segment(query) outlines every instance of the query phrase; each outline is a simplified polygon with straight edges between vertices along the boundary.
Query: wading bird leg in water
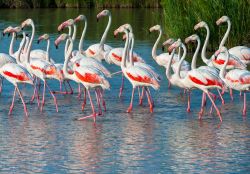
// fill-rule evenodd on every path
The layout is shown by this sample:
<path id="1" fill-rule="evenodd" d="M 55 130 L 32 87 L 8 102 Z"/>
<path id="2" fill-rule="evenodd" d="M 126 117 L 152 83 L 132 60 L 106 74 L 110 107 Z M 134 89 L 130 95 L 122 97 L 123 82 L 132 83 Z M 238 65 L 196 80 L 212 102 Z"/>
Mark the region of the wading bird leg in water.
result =
<path id="1" fill-rule="evenodd" d="M 141 97 L 140 97 L 139 101 L 139 105 L 142 105 L 143 104 L 144 92 L 144 87 L 142 87 Z M 138 86 L 138 88 L 139 88 L 139 87 Z"/>
<path id="2" fill-rule="evenodd" d="M 208 91 L 206 93 L 210 100 L 215 109 L 220 120 L 222 123 L 222 119 L 221 114 L 219 110 L 215 104 L 214 101 L 210 95 Z"/>
<path id="3" fill-rule="evenodd" d="M 73 94 L 73 90 L 69 82 L 69 80 L 66 80 L 67 83 L 70 88 L 70 94 Z"/>
<path id="4" fill-rule="evenodd" d="M 3 80 L 4 79 L 0 78 L 0 93 L 2 93 L 2 90 Z"/>
<path id="5" fill-rule="evenodd" d="M 99 116 L 102 115 L 102 111 L 100 103 L 100 97 L 97 91 L 99 89 L 95 89 L 96 100 L 98 105 L 98 111 L 97 115 Z"/>
<path id="6" fill-rule="evenodd" d="M 151 101 L 149 92 L 147 86 L 146 89 L 146 93 L 148 100 L 148 102 L 151 114 L 153 111 L 153 105 Z"/>
<path id="7" fill-rule="evenodd" d="M 132 91 L 130 104 L 127 110 L 127 113 L 130 113 L 132 111 L 133 107 L 133 101 L 135 88 L 133 87 Z"/>
<path id="8" fill-rule="evenodd" d="M 123 91 L 124 85 L 124 74 L 122 72 L 122 81 L 119 94 L 119 99 L 121 96 Z"/>
<path id="9" fill-rule="evenodd" d="M 79 83 L 78 85 L 78 100 L 82 99 L 81 98 L 81 87 Z"/>
<path id="10" fill-rule="evenodd" d="M 151 94 L 150 90 L 147 86 L 146 89 L 148 91 L 151 102 L 153 107 L 154 107 L 154 101 Z"/>
<path id="11" fill-rule="evenodd" d="M 12 100 L 12 103 L 10 107 L 8 115 L 9 114 L 10 116 L 14 107 L 15 96 L 16 92 L 16 87 L 15 87 Z"/>
<path id="12" fill-rule="evenodd" d="M 48 85 L 46 81 L 45 82 L 45 83 L 48 89 L 54 100 L 54 103 L 56 108 L 56 112 L 58 112 L 58 107 L 56 98 L 52 91 L 51 91 L 49 86 Z"/>
<path id="13" fill-rule="evenodd" d="M 217 89 L 219 96 L 221 100 L 221 102 L 224 106 L 225 102 L 221 93 L 219 90 L 220 89 Z"/>
<path id="14" fill-rule="evenodd" d="M 100 99 L 102 100 L 102 104 L 104 108 L 105 113 L 106 111 L 106 103 L 103 96 L 104 94 L 104 92 L 101 87 L 99 90 Z"/>
<path id="15" fill-rule="evenodd" d="M 34 100 L 36 94 L 37 84 L 36 86 L 37 82 L 37 78 L 35 76 L 34 83 L 34 89 L 33 94 L 30 101 L 32 103 Z"/>
<path id="16" fill-rule="evenodd" d="M 140 102 L 141 95 L 140 92 L 140 88 L 138 86 L 137 90 L 138 88 L 138 93 L 139 101 L 139 105 L 141 105 Z"/>
<path id="17" fill-rule="evenodd" d="M 217 98 L 218 97 L 214 94 L 210 92 L 209 93 L 212 97 L 213 95 L 214 100 L 213 98 L 214 102 L 215 102 Z M 211 105 L 210 110 L 210 112 L 208 113 L 212 114 L 213 110 L 213 105 Z"/>
<path id="18" fill-rule="evenodd" d="M 168 89 L 172 88 L 171 87 L 171 83 L 172 82 L 168 81 Z"/>
<path id="19" fill-rule="evenodd" d="M 187 91 L 188 95 L 188 105 L 186 111 L 189 112 L 191 111 L 190 106 L 190 92 L 191 94 L 190 90 Z"/>
<path id="20" fill-rule="evenodd" d="M 244 98 L 243 111 L 242 112 L 243 116 L 246 116 L 246 92 L 244 90 Z"/>
<path id="21" fill-rule="evenodd" d="M 206 99 L 205 100 L 206 96 L 206 95 L 203 91 L 202 96 L 202 98 L 201 109 L 199 113 L 199 119 L 201 119 L 204 112 L 205 101 Z"/>
<path id="22" fill-rule="evenodd" d="M 92 112 L 93 112 L 91 115 L 82 117 L 83 118 L 76 119 L 80 121 L 81 120 L 82 120 L 93 117 L 95 123 L 96 121 L 96 115 L 94 106 L 92 100 L 89 90 L 87 89 L 88 94 L 90 102 L 92 108 Z"/>
<path id="23" fill-rule="evenodd" d="M 28 115 L 27 108 L 21 93 L 17 85 L 16 88 L 18 92 L 22 102 L 23 103 L 24 111 L 27 117 Z"/>
<path id="24" fill-rule="evenodd" d="M 231 101 L 235 100 L 234 99 L 233 95 L 233 91 L 230 87 L 230 93 Z"/>
<path id="25" fill-rule="evenodd" d="M 84 111 L 86 103 L 86 88 L 84 88 L 84 97 L 82 105 L 82 111 Z"/>

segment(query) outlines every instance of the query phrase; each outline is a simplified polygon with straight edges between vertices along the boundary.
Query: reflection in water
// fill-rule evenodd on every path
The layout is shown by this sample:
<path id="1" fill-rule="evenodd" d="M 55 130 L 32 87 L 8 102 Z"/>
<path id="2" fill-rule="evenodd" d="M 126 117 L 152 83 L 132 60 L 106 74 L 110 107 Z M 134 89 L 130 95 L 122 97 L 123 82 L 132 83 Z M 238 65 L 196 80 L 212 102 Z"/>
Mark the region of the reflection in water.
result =
<path id="1" fill-rule="evenodd" d="M 134 112 L 130 114 L 125 113 L 130 98 L 131 88 L 130 84 L 125 82 L 124 96 L 120 101 L 117 96 L 121 78 L 120 76 L 114 76 L 110 81 L 112 88 L 106 92 L 106 97 L 108 110 L 103 117 L 98 118 L 97 124 L 93 126 L 92 119 L 81 122 L 73 120 L 92 111 L 88 102 L 85 112 L 81 113 L 80 102 L 76 97 L 76 93 L 72 96 L 58 96 L 59 113 L 55 113 L 53 102 L 49 95 L 45 96 L 48 104 L 43 113 L 39 112 L 36 104 L 27 104 L 30 114 L 29 118 L 24 116 L 21 102 L 18 98 L 12 116 L 7 115 L 12 94 L 13 86 L 5 82 L 3 92 L 0 97 L 0 173 L 82 173 L 87 172 L 100 173 L 198 173 L 202 171 L 208 173 L 237 173 L 249 171 L 250 153 L 250 130 L 249 115 L 242 119 L 241 112 L 241 100 L 235 93 L 236 101 L 230 103 L 229 96 L 225 94 L 226 105 L 221 106 L 222 114 L 224 119 L 222 124 L 218 129 L 218 118 L 214 115 L 205 114 L 201 123 L 197 119 L 197 113 L 200 107 L 201 92 L 197 90 L 192 92 L 192 112 L 188 115 L 185 110 L 187 98 L 179 95 L 180 90 L 175 88 L 167 90 L 167 80 L 162 80 L 160 91 L 152 91 L 156 105 L 155 112 L 150 114 L 147 106 L 138 107 L 137 96 L 134 107 Z M 58 35 L 56 29 L 58 24 L 68 18 L 72 18 L 83 12 L 88 17 L 89 25 L 85 48 L 90 44 L 98 42 L 104 29 L 107 19 L 103 19 L 97 24 L 95 18 L 98 10 L 78 9 L 62 9 L 2 10 L 0 27 L 3 28 L 9 25 L 17 25 L 28 16 L 32 16 L 37 25 L 37 36 L 45 32 L 50 33 L 53 41 Z M 148 35 L 148 28 L 156 24 L 162 10 L 124 9 L 116 10 L 112 10 L 113 18 L 112 30 L 127 21 L 133 25 L 136 38 L 136 51 L 140 53 L 150 65 L 157 67 L 157 71 L 165 77 L 165 70 L 158 67 L 151 57 L 151 48 L 158 34 Z M 51 49 L 51 56 L 58 62 L 63 62 L 63 45 L 59 50 Z M 0 52 L 7 52 L 10 38 L 5 37 L 0 40 Z M 111 31 L 108 38 L 108 43 L 113 46 L 121 46 L 125 44 L 120 40 L 114 39 Z M 30 85 L 22 88 L 26 101 L 30 100 Z M 110 72 L 116 72 L 119 68 L 105 63 Z M 39 45 L 34 44 L 34 48 L 46 48 L 46 43 L 44 42 Z M 58 83 L 50 81 L 52 88 L 58 88 Z M 74 88 L 78 87 L 73 83 Z"/>

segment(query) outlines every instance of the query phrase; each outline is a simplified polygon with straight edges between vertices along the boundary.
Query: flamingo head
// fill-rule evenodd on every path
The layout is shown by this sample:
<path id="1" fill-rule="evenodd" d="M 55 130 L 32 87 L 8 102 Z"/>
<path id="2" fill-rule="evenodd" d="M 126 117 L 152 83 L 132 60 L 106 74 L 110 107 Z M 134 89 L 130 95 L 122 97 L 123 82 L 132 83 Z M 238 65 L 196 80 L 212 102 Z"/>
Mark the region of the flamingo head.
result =
<path id="1" fill-rule="evenodd" d="M 123 41 L 126 40 L 127 36 L 126 38 L 126 34 L 124 34 L 122 38 Z"/>
<path id="2" fill-rule="evenodd" d="M 62 23 L 58 26 L 58 30 L 59 32 L 63 30 L 65 28 L 69 26 L 72 26 L 74 24 L 74 20 L 72 19 L 68 19 L 68 20 Z"/>
<path id="3" fill-rule="evenodd" d="M 182 42 L 181 43 L 181 39 L 178 39 L 178 40 L 173 43 L 173 44 L 169 46 L 168 51 L 169 53 L 173 51 L 173 49 L 175 49 L 181 46 Z"/>
<path id="4" fill-rule="evenodd" d="M 218 25 L 219 25 L 229 20 L 229 17 L 227 16 L 223 16 L 217 20 L 216 23 Z"/>
<path id="5" fill-rule="evenodd" d="M 161 26 L 160 25 L 156 25 L 152 27 L 149 29 L 150 32 L 157 31 L 161 30 Z"/>
<path id="6" fill-rule="evenodd" d="M 186 44 L 190 42 L 194 42 L 199 39 L 199 36 L 196 34 L 194 34 L 190 36 L 185 39 L 185 42 Z"/>
<path id="7" fill-rule="evenodd" d="M 132 32 L 132 26 L 129 24 L 127 23 L 120 26 L 123 27 L 127 29 L 131 32 Z"/>
<path id="8" fill-rule="evenodd" d="M 3 33 L 3 36 L 8 33 L 9 34 L 13 32 L 14 32 L 14 28 L 11 26 L 7 27 L 7 28 L 3 30 L 2 35 Z"/>
<path id="9" fill-rule="evenodd" d="M 111 14 L 109 10 L 106 9 L 104 10 L 99 13 L 98 12 L 97 19 L 97 23 L 98 21 L 101 17 L 107 16 Z"/>
<path id="10" fill-rule="evenodd" d="M 27 26 L 29 26 L 33 24 L 33 20 L 29 18 L 30 19 L 27 19 L 21 23 L 21 27 L 22 29 Z"/>
<path id="11" fill-rule="evenodd" d="M 14 30 L 17 34 L 18 33 L 22 31 L 22 28 L 19 26 L 18 26 L 14 28 Z"/>
<path id="12" fill-rule="evenodd" d="M 200 28 L 207 26 L 206 22 L 202 21 L 200 22 L 194 26 L 194 30 L 198 30 Z"/>
<path id="13" fill-rule="evenodd" d="M 216 60 L 219 54 L 222 53 L 226 53 L 227 52 L 227 48 L 224 46 L 221 47 L 221 48 L 214 53 L 214 59 Z"/>
<path id="14" fill-rule="evenodd" d="M 56 48 L 58 48 L 58 46 L 60 43 L 61 42 L 65 40 L 69 37 L 68 34 L 64 33 L 62 34 L 56 39 L 54 43 Z"/>
<path id="15" fill-rule="evenodd" d="M 38 43 L 42 40 L 48 40 L 49 38 L 49 34 L 45 34 L 41 35 L 38 39 L 37 43 L 40 44 Z"/>
<path id="16" fill-rule="evenodd" d="M 165 41 L 162 45 L 162 51 L 164 51 L 165 46 L 168 45 L 172 45 L 175 41 L 175 39 L 171 38 L 169 38 L 169 39 Z"/>
<path id="17" fill-rule="evenodd" d="M 74 19 L 75 24 L 76 23 L 82 21 L 86 21 L 87 20 L 86 16 L 82 15 L 80 15 Z"/>
<path id="18" fill-rule="evenodd" d="M 123 25 L 121 26 L 114 31 L 114 37 L 117 37 L 118 33 L 126 32 L 125 31 L 126 29 Z"/>

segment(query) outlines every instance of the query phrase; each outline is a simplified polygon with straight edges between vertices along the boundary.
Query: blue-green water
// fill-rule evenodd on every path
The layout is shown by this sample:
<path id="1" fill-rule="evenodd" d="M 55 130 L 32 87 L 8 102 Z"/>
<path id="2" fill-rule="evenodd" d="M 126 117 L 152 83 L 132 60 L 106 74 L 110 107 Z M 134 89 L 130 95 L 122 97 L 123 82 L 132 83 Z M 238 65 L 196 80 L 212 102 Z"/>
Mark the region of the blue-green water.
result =
<path id="1" fill-rule="evenodd" d="M 197 117 L 200 107 L 201 91 L 192 91 L 191 113 L 186 113 L 186 106 L 187 98 L 179 94 L 180 90 L 176 88 L 168 89 L 164 69 L 157 66 L 151 56 L 151 48 L 157 36 L 156 33 L 149 35 L 148 28 L 156 24 L 161 11 L 143 10 L 112 10 L 113 22 L 107 43 L 115 47 L 125 44 L 120 40 L 113 38 L 112 33 L 115 28 L 124 23 L 132 23 L 136 39 L 135 46 L 136 51 L 142 55 L 148 63 L 156 68 L 163 78 L 159 91 L 152 91 L 156 106 L 153 114 L 150 115 L 146 100 L 143 107 L 138 106 L 138 98 L 135 96 L 134 111 L 130 114 L 125 113 L 130 101 L 131 85 L 126 80 L 124 94 L 121 100 L 118 96 L 121 76 L 117 75 L 110 79 L 111 87 L 110 91 L 105 92 L 107 111 L 103 117 L 98 117 L 96 125 L 91 119 L 84 121 L 74 121 L 74 119 L 92 113 L 88 102 L 85 112 L 81 112 L 81 102 L 77 98 L 77 94 L 64 96 L 57 95 L 60 112 L 56 113 L 52 98 L 47 93 L 44 113 L 39 111 L 36 104 L 27 104 L 30 116 L 25 118 L 21 101 L 18 98 L 12 115 L 8 117 L 8 112 L 12 96 L 13 86 L 5 81 L 3 91 L 0 98 L 0 173 L 82 173 L 86 172 L 99 173 L 250 173 L 250 130 L 249 109 L 246 117 L 242 117 L 241 112 L 243 99 L 235 92 L 235 101 L 231 103 L 227 92 L 225 96 L 226 104 L 223 106 L 217 101 L 223 117 L 223 123 L 219 125 L 219 119 L 213 114 L 206 113 L 200 122 Z M 76 9 L 45 9 L 41 10 L 1 10 L 1 29 L 10 25 L 17 25 L 27 17 L 32 17 L 37 27 L 37 36 L 47 31 L 53 41 L 58 35 L 56 29 L 58 24 L 68 18 L 72 18 L 81 13 L 85 14 L 89 20 L 89 27 L 85 47 L 99 41 L 107 20 L 102 20 L 97 24 L 95 18 L 98 10 Z M 52 57 L 58 62 L 63 62 L 63 44 L 57 51 L 52 46 L 51 53 Z M 0 52 L 7 52 L 10 38 L 5 37 L 0 40 Z M 30 99 L 32 88 L 28 86 L 21 87 L 26 101 Z M 119 70 L 118 66 L 104 64 L 112 72 Z M 50 85 L 54 90 L 59 88 L 58 82 L 50 81 Z M 45 48 L 46 42 L 39 45 L 34 44 L 34 48 Z M 73 84 L 75 91 L 77 91 L 77 86 Z M 207 112 L 209 111 L 210 102 L 208 103 Z"/>

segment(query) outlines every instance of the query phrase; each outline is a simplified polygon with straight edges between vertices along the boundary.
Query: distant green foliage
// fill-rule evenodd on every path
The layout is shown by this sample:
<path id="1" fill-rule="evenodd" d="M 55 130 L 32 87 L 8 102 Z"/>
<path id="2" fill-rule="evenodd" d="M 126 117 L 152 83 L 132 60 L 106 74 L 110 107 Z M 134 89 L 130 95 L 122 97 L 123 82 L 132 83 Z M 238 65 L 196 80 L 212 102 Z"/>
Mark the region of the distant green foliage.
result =
<path id="1" fill-rule="evenodd" d="M 162 6 L 164 10 L 165 20 L 165 29 L 168 35 L 172 37 L 180 37 L 183 39 L 188 36 L 195 32 L 193 28 L 199 21 L 205 21 L 209 25 L 211 33 L 210 42 L 210 47 L 214 48 L 218 47 L 220 41 L 226 29 L 225 25 L 221 26 L 217 26 L 215 23 L 221 16 L 226 15 L 231 19 L 232 25 L 231 31 L 229 37 L 227 44 L 229 46 L 234 46 L 240 44 L 244 44 L 250 43 L 250 1 L 248 0 L 172 0 L 174 1 L 166 0 L 162 0 Z M 199 29 L 198 33 L 203 34 L 202 37 L 204 38 L 205 29 L 202 33 Z"/>

